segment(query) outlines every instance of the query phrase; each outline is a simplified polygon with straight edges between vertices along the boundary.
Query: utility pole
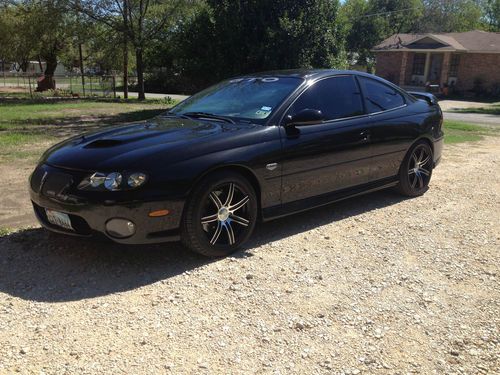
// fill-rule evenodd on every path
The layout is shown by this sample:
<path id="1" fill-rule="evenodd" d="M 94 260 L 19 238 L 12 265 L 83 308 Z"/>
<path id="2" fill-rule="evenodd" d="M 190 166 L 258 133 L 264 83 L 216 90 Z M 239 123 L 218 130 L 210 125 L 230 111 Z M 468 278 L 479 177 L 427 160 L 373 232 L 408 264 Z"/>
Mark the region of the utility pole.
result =
<path id="1" fill-rule="evenodd" d="M 84 71 L 83 60 L 82 43 L 79 43 L 79 57 L 80 63 L 81 77 L 82 83 L 83 95 L 85 98 L 85 82 Z"/>
<path id="2" fill-rule="evenodd" d="M 128 10 L 127 4 L 127 0 L 123 0 L 123 10 L 122 8 L 123 15 L 124 29 L 123 36 L 124 40 L 123 51 L 123 82 L 124 98 L 128 100 L 128 39 L 127 35 L 128 23 L 128 18 L 127 14 Z"/>

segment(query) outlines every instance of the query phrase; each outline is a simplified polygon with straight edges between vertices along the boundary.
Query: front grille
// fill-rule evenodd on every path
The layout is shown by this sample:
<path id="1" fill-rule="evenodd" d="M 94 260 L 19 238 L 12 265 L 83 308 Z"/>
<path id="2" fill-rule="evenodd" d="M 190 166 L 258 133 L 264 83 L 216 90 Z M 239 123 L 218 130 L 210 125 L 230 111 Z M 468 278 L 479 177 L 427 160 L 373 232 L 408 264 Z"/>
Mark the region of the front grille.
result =
<path id="1" fill-rule="evenodd" d="M 74 231 L 69 230 L 52 224 L 48 221 L 45 209 L 33 202 L 32 202 L 35 213 L 39 219 L 45 225 L 51 228 L 69 233 L 74 233 L 86 236 L 91 235 L 92 231 L 86 220 L 79 216 L 72 214 L 68 214 L 71 221 L 71 224 L 74 229 Z"/>

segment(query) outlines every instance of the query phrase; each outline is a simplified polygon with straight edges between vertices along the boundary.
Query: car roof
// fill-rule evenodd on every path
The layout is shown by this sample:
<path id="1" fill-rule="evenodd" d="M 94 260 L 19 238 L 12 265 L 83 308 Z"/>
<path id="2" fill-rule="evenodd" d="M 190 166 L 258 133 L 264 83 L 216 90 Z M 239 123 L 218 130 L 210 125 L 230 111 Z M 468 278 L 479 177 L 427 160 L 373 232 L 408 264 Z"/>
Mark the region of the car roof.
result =
<path id="1" fill-rule="evenodd" d="M 260 72 L 252 74 L 248 74 L 240 76 L 241 77 L 267 76 L 294 77 L 306 79 L 311 79 L 320 78 L 337 75 L 347 74 L 351 74 L 363 76 L 369 76 L 375 78 L 380 78 L 370 74 L 353 70 L 322 69 L 291 69 L 287 70 L 277 70 Z"/>

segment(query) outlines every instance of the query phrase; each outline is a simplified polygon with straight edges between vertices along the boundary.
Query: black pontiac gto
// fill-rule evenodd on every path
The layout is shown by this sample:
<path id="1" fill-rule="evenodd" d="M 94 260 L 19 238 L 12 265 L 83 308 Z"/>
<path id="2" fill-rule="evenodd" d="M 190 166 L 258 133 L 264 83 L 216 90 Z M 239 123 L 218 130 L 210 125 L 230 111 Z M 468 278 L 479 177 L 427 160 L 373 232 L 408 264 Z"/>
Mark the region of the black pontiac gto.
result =
<path id="1" fill-rule="evenodd" d="M 411 94 L 376 76 L 352 71 L 324 70 L 302 70 L 263 73 L 224 81 L 189 98 L 162 115 L 144 122 L 106 128 L 100 131 L 77 136 L 56 145 L 45 152 L 30 179 L 30 192 L 35 214 L 42 225 L 52 231 L 85 237 L 100 233 L 119 243 L 134 244 L 181 240 L 189 249 L 208 256 L 224 256 L 236 250 L 248 240 L 258 219 L 265 221 L 379 189 L 393 187 L 406 196 L 419 196 L 427 190 L 433 169 L 440 160 L 443 145 L 442 112 L 435 98 L 429 94 Z"/>

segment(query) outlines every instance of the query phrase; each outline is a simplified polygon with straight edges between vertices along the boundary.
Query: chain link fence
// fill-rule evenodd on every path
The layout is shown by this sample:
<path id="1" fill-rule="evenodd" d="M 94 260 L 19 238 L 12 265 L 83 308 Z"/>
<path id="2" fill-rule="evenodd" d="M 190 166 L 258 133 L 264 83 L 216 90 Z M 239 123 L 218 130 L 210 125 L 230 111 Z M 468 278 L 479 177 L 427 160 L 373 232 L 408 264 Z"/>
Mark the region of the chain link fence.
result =
<path id="1" fill-rule="evenodd" d="M 76 74 L 54 75 L 56 89 L 42 92 L 37 92 L 38 83 L 43 77 L 43 75 L 30 73 L 14 72 L 0 72 L 0 92 L 4 95 L 20 96 L 21 95 L 33 98 L 41 96 L 74 97 L 108 97 L 112 98 L 123 97 L 123 77 L 116 75 L 96 75 L 86 74 L 84 75 Z M 129 77 L 129 86 L 136 84 L 136 77 Z"/>

